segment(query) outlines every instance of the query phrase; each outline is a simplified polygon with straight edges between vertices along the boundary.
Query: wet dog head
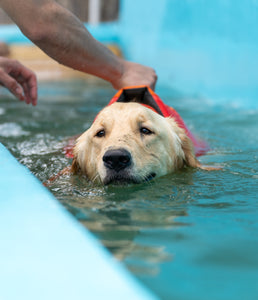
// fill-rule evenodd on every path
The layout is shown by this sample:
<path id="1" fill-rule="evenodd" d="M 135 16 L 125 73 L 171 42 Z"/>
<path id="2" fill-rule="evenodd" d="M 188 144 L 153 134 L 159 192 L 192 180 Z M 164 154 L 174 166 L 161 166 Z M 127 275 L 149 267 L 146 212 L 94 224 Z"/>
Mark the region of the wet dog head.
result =
<path id="1" fill-rule="evenodd" d="M 90 128 L 78 138 L 74 151 L 74 158 L 72 166 L 73 173 L 81 173 L 86 175 L 91 181 L 105 184 L 114 183 L 140 183 L 172 172 L 185 166 L 198 167 L 199 163 L 195 157 L 191 141 L 186 135 L 183 129 L 179 128 L 176 123 L 172 118 L 164 118 L 150 109 L 138 103 L 114 103 L 101 111 Z"/>

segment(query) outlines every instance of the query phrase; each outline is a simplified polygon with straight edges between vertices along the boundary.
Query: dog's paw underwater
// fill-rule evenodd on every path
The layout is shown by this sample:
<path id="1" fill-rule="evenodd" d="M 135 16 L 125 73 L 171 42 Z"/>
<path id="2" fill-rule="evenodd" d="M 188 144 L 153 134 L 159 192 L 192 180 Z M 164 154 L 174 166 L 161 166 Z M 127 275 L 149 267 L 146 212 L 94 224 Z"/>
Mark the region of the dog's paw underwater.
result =
<path id="1" fill-rule="evenodd" d="M 197 159 L 197 157 L 206 153 L 208 148 L 206 143 L 195 138 L 193 134 L 189 131 L 179 114 L 172 108 L 164 104 L 160 98 L 149 87 L 143 86 L 138 87 L 131 87 L 120 90 L 111 100 L 108 106 L 103 109 L 96 117 L 91 127 L 78 138 L 73 149 L 73 160 L 71 170 L 72 174 L 81 174 L 86 176 L 91 181 L 99 184 L 107 184 L 142 183 L 186 167 L 199 168 L 209 170 L 217 168 L 202 166 Z"/>

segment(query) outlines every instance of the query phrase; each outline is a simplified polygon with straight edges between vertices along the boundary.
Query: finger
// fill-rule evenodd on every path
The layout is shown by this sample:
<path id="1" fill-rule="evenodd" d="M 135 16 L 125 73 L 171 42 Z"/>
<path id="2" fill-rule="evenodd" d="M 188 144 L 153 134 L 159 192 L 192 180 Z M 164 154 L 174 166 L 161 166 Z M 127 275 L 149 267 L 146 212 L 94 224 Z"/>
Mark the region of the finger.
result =
<path id="1" fill-rule="evenodd" d="M 22 87 L 24 92 L 25 98 L 26 103 L 28 104 L 32 103 L 32 98 L 31 100 L 29 88 L 27 83 L 22 76 L 19 76 L 17 79 L 17 80 Z"/>
<path id="2" fill-rule="evenodd" d="M 31 76 L 27 84 L 28 85 L 29 95 L 30 98 L 33 105 L 35 106 L 37 103 L 37 99 L 38 95 L 37 90 L 37 82 L 36 75 L 33 74 L 33 76 Z"/>
<path id="3" fill-rule="evenodd" d="M 32 105 L 36 105 L 37 103 L 37 81 L 36 76 L 34 73 L 27 69 L 26 71 L 24 67 L 20 75 L 18 80 L 19 82 L 22 86 L 23 87 L 26 99 L 26 103 L 32 103 Z"/>
<path id="4" fill-rule="evenodd" d="M 22 85 L 25 96 L 25 102 L 28 104 L 32 103 L 31 96 L 30 98 L 29 90 L 27 86 L 26 82 L 21 82 L 20 84 Z"/>
<path id="5" fill-rule="evenodd" d="M 155 71 L 154 77 L 153 90 L 154 91 L 155 91 L 156 86 L 158 78 L 157 74 L 156 73 Z"/>
<path id="6" fill-rule="evenodd" d="M 35 78 L 31 80 L 25 81 L 20 75 L 18 81 L 22 87 L 24 91 L 26 103 L 28 104 L 32 103 L 32 105 L 36 105 L 37 103 L 37 82 Z"/>
<path id="7" fill-rule="evenodd" d="M 155 90 L 157 79 L 155 79 L 155 81 L 151 84 L 151 88 L 154 92 Z"/>
<path id="8" fill-rule="evenodd" d="M 0 78 L 1 84 L 7 88 L 13 95 L 22 101 L 24 101 L 25 97 L 24 94 L 23 89 L 19 83 L 12 77 L 8 74 L 4 72 L 1 72 L 0 74 Z"/>
<path id="9" fill-rule="evenodd" d="M 16 68 L 15 72 L 12 72 L 11 75 L 12 76 L 17 79 L 17 80 L 22 86 L 24 90 L 26 101 L 27 104 L 31 103 L 34 105 L 38 104 L 37 103 L 37 81 L 35 73 L 30 70 L 18 62 L 16 62 Z"/>

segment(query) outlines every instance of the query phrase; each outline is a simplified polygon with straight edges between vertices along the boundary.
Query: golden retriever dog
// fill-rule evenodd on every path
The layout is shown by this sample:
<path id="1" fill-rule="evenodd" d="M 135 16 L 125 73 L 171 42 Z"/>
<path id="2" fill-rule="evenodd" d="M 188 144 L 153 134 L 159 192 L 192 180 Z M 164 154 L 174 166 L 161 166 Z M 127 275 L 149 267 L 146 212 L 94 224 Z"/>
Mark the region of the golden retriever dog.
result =
<path id="1" fill-rule="evenodd" d="M 123 96 L 123 101 L 116 100 L 103 109 L 97 116 L 91 127 L 77 139 L 73 152 L 73 161 L 71 169 L 72 173 L 77 174 L 84 174 L 92 182 L 104 184 L 119 183 L 141 183 L 167 174 L 186 167 L 201 168 L 209 170 L 214 168 L 203 167 L 197 159 L 195 153 L 193 141 L 185 126 L 180 126 L 178 121 L 172 116 L 164 117 L 164 114 L 159 112 L 162 110 L 161 99 L 158 105 L 153 98 L 158 96 L 147 87 L 125 89 L 119 94 Z M 143 88 L 144 92 L 140 92 Z"/>

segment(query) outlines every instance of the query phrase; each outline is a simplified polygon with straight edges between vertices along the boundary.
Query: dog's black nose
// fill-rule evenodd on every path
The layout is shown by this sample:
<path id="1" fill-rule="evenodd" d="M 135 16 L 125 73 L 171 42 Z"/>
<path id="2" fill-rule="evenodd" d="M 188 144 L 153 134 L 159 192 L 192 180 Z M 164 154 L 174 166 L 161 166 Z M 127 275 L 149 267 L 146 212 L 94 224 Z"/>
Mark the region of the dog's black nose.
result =
<path id="1" fill-rule="evenodd" d="M 115 172 L 119 172 L 121 170 L 122 170 L 131 165 L 132 159 L 131 160 L 131 155 L 127 150 L 123 149 L 115 149 L 113 150 L 109 150 L 104 154 L 103 159 L 104 164 L 107 168 L 117 171 Z"/>

